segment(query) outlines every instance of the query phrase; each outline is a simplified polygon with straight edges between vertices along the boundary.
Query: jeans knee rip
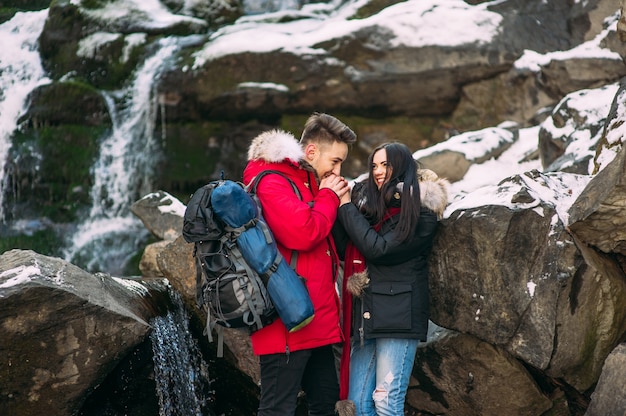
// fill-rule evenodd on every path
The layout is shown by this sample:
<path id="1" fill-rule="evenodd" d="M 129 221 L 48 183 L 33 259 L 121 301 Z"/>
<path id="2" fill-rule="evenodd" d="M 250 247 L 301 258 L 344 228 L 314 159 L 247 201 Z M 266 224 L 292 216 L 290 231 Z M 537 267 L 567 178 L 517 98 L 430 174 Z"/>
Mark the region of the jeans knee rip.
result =
<path id="1" fill-rule="evenodd" d="M 385 377 L 382 383 L 376 386 L 376 388 L 373 393 L 372 397 L 375 402 L 386 402 L 388 398 L 388 388 L 394 378 L 394 376 L 390 371 Z"/>

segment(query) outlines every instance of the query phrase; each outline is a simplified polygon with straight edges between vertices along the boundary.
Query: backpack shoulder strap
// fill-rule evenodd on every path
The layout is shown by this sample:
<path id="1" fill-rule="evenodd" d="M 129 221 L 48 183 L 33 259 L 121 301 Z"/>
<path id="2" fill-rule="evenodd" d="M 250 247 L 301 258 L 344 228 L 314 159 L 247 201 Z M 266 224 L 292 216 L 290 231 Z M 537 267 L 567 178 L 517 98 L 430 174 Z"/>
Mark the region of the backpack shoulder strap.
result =
<path id="1" fill-rule="evenodd" d="M 266 176 L 270 174 L 276 174 L 281 176 L 289 182 L 294 192 L 301 201 L 303 196 L 297 186 L 292 179 L 282 172 L 275 170 L 270 169 L 262 171 L 255 176 L 250 183 L 247 188 L 249 193 L 256 195 L 258 185 L 262 179 Z M 293 270 L 295 270 L 297 261 L 298 253 L 296 250 L 292 250 L 290 265 Z M 308 205 L 312 207 L 313 203 L 311 201 Z"/>
<path id="2" fill-rule="evenodd" d="M 248 191 L 251 193 L 256 195 L 258 185 L 263 178 L 269 174 L 276 174 L 281 176 L 289 182 L 294 192 L 300 200 L 302 200 L 302 196 L 300 191 L 292 179 L 282 172 L 275 170 L 264 170 L 255 176 L 251 182 L 248 186 Z"/>

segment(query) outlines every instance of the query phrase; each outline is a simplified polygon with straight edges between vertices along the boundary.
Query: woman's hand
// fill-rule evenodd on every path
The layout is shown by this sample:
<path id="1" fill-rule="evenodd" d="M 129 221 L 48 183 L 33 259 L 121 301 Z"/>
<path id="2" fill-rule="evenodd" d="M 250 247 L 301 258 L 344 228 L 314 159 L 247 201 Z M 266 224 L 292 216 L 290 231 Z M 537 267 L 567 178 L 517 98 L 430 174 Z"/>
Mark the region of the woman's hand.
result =
<path id="1" fill-rule="evenodd" d="M 340 198 L 340 206 L 351 202 L 351 190 L 349 186 L 348 187 L 348 191 L 343 194 Z"/>

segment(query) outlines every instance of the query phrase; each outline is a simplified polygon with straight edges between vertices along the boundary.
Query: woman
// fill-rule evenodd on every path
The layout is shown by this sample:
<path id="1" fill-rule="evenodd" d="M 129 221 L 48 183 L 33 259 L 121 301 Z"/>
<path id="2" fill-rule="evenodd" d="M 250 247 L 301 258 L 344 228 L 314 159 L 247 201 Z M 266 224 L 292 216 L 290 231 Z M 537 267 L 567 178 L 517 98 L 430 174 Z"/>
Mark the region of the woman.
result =
<path id="1" fill-rule="evenodd" d="M 342 196 L 335 233 L 338 246 L 344 249 L 344 331 L 347 340 L 351 329 L 352 339 L 351 354 L 348 360 L 349 347 L 345 342 L 341 368 L 341 398 L 353 401 L 358 415 L 403 415 L 405 396 L 419 341 L 426 341 L 429 315 L 428 272 L 427 264 L 438 223 L 447 204 L 448 181 L 437 177 L 432 171 L 419 170 L 408 147 L 400 143 L 386 143 L 376 148 L 369 158 L 369 176 L 355 186 L 351 196 Z M 342 415 L 346 413 L 340 401 L 337 409 Z"/>

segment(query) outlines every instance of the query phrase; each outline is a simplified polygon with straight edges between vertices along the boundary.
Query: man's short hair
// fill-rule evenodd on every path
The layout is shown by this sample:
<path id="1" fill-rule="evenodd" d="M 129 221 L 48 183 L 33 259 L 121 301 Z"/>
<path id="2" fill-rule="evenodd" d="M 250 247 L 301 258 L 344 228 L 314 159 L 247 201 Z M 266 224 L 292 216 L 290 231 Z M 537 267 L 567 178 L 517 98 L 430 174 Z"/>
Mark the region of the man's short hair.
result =
<path id="1" fill-rule="evenodd" d="M 335 117 L 324 113 L 314 112 L 307 120 L 304 127 L 300 141 L 303 145 L 313 142 L 328 144 L 333 144 L 333 142 L 342 142 L 350 145 L 356 142 L 357 135 L 346 125 Z"/>

